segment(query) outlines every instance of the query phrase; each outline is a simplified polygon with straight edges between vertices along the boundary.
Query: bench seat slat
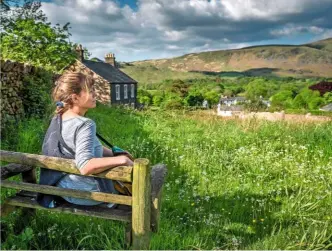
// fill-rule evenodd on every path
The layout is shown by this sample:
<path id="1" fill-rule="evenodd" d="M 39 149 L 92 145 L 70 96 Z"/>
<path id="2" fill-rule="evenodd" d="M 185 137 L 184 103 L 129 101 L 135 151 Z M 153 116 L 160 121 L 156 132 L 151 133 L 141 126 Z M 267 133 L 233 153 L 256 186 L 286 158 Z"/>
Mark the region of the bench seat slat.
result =
<path id="1" fill-rule="evenodd" d="M 131 211 L 130 207 L 122 206 L 126 209 L 113 209 L 103 208 L 96 206 L 81 206 L 68 203 L 65 203 L 55 208 L 50 209 L 42 207 L 36 202 L 35 198 L 31 197 L 14 196 L 6 199 L 5 203 L 9 205 L 14 206 L 29 208 L 40 209 L 44 209 L 55 212 L 60 212 L 69 213 L 86 216 L 115 220 L 126 222 L 131 222 Z"/>
<path id="2" fill-rule="evenodd" d="M 1 180 L 3 180 L 11 177 L 22 173 L 28 171 L 32 169 L 32 167 L 27 165 L 18 164 L 12 163 L 9 164 L 4 166 L 1 166 Z"/>
<path id="3" fill-rule="evenodd" d="M 47 194 L 72 197 L 84 199 L 90 199 L 102 202 L 114 203 L 119 204 L 127 205 L 132 206 L 132 197 L 128 196 L 114 194 L 98 192 L 94 192 L 86 191 L 71 189 L 63 188 L 52 186 L 42 185 L 23 182 L 11 181 L 5 180 L 1 182 L 1 187 L 13 189 L 20 189 L 33 192 L 38 192 L 42 193 Z"/>
<path id="4" fill-rule="evenodd" d="M 22 164 L 27 165 L 34 167 L 41 167 L 45 168 L 74 174 L 81 175 L 79 171 L 76 167 L 74 160 L 47 156 L 34 154 L 25 153 L 8 151 L 0 150 L 1 156 L 1 160 L 7 162 Z M 111 169 L 98 174 L 88 175 L 86 176 L 92 176 L 121 181 L 128 182 L 132 182 L 132 172 L 133 168 L 129 166 L 119 166 Z"/>

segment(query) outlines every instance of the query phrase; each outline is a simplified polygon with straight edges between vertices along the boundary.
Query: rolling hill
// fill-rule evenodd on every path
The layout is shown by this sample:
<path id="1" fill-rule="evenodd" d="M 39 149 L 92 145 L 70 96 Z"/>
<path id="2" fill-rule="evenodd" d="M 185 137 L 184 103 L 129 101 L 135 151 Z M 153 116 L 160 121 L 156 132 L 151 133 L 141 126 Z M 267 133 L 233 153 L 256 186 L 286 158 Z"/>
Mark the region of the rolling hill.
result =
<path id="1" fill-rule="evenodd" d="M 273 45 L 255 46 L 238 49 L 211 51 L 196 53 L 192 53 L 177 57 L 164 59 L 137 61 L 121 64 L 122 70 L 140 82 L 158 82 L 167 78 L 184 78 L 208 76 L 230 76 L 234 75 L 257 76 L 267 75 L 278 76 L 313 77 L 332 77 L 332 37 L 324 40 L 302 45 Z"/>

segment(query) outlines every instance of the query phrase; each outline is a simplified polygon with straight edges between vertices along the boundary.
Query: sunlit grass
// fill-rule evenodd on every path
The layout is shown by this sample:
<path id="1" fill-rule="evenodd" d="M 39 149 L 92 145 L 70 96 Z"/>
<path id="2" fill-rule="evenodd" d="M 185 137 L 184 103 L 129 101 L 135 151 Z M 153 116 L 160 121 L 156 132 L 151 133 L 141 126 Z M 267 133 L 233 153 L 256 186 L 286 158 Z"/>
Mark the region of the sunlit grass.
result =
<path id="1" fill-rule="evenodd" d="M 150 249 L 328 249 L 332 247 L 332 214 L 331 210 L 332 198 L 332 123 L 312 124 L 298 124 L 281 122 L 221 120 L 217 117 L 203 115 L 198 112 L 172 111 L 151 111 L 137 112 L 129 110 L 112 109 L 100 105 L 86 115 L 96 121 L 97 131 L 112 143 L 128 150 L 136 157 L 148 158 L 152 165 L 161 162 L 168 164 L 169 171 L 163 195 L 160 232 L 152 236 Z M 26 229 L 31 229 L 15 238 L 12 230 L 9 226 L 9 237 L 2 247 L 6 249 L 124 249 L 124 228 L 122 223 L 85 217 L 54 214 L 38 211 L 37 216 Z M 5 139 L 17 137 L 19 144 L 14 146 L 3 141 L 2 149 L 39 153 L 46 125 L 37 120 L 31 120 Z M 10 226 L 19 215 L 12 215 L 2 220 Z M 2 190 L 2 198 L 7 195 Z"/>

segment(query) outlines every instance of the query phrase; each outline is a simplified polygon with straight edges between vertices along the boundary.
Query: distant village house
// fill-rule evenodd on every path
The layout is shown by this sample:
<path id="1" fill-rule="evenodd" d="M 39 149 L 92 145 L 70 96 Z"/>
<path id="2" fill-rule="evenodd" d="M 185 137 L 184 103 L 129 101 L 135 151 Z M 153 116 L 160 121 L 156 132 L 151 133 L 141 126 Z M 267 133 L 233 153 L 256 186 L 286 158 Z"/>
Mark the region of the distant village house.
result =
<path id="1" fill-rule="evenodd" d="M 123 105 L 129 105 L 134 108 L 137 104 L 137 81 L 118 69 L 114 54 L 110 53 L 105 56 L 105 62 L 101 61 L 95 61 L 84 59 L 84 51 L 82 45 L 79 45 L 76 49 L 77 54 L 78 58 L 75 63 L 65 68 L 65 72 L 81 72 L 85 74 L 89 75 L 93 77 L 95 81 L 96 98 L 100 103 L 114 105 L 122 104 Z"/>

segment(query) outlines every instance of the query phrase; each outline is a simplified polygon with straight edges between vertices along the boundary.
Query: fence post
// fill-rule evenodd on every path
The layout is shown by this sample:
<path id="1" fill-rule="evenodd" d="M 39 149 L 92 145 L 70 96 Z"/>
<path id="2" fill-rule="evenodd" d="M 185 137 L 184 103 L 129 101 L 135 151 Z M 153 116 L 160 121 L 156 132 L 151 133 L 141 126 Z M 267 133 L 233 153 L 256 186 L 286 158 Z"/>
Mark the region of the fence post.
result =
<path id="1" fill-rule="evenodd" d="M 150 226 L 151 218 L 151 170 L 148 159 L 136 159 L 134 162 L 133 174 L 132 205 L 132 241 L 134 250 L 145 249 L 149 249 L 151 230 Z"/>

